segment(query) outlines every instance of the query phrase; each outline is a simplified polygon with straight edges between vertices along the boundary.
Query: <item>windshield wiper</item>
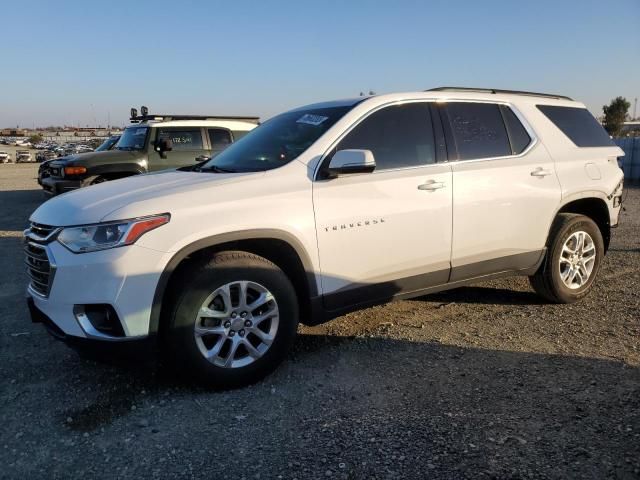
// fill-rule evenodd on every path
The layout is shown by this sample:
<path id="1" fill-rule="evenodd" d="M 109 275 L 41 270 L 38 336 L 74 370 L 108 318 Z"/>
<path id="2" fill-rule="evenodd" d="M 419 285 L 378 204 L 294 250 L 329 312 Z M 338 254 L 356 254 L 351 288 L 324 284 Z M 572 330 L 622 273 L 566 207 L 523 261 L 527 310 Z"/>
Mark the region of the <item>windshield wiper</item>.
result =
<path id="1" fill-rule="evenodd" d="M 239 173 L 235 170 L 222 168 L 215 165 L 214 165 L 204 168 L 200 168 L 199 171 L 207 172 L 222 173 Z"/>

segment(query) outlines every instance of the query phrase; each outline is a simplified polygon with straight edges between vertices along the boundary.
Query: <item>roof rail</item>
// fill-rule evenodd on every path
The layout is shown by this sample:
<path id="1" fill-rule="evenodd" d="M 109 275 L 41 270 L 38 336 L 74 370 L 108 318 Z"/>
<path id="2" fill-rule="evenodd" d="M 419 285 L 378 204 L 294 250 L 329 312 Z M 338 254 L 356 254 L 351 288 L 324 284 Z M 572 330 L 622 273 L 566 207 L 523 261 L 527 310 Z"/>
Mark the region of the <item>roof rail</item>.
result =
<path id="1" fill-rule="evenodd" d="M 245 121 L 259 124 L 260 117 L 246 116 L 230 116 L 208 115 L 187 115 L 165 114 L 148 114 L 146 115 L 132 115 L 130 118 L 131 123 L 136 123 L 153 120 L 158 121 L 183 120 L 230 120 Z"/>
<path id="2" fill-rule="evenodd" d="M 559 99 L 573 101 L 573 99 L 567 96 L 534 92 L 512 90 L 508 90 L 487 88 L 456 87 L 436 87 L 424 91 L 456 92 L 476 92 L 496 94 L 509 94 L 540 97 Z"/>

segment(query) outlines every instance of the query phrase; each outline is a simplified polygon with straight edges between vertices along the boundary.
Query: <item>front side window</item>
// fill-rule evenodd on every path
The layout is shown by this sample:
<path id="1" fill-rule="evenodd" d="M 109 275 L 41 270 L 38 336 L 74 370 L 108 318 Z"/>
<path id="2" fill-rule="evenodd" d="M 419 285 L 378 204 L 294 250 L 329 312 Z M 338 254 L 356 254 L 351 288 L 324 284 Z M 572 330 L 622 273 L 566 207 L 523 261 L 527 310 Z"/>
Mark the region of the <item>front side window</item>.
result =
<path id="1" fill-rule="evenodd" d="M 373 113 L 356 126 L 337 146 L 336 151 L 350 149 L 358 149 L 369 150 L 373 153 L 376 163 L 376 171 L 388 169 L 420 166 L 435 163 L 435 144 L 432 124 L 428 103 L 410 103 L 410 104 L 390 106 Z"/>
<path id="2" fill-rule="evenodd" d="M 185 151 L 200 150 L 203 148 L 202 135 L 200 128 L 195 129 L 173 128 L 158 128 L 158 140 L 169 139 L 172 143 L 172 151 Z"/>
<path id="3" fill-rule="evenodd" d="M 509 140 L 501 112 L 497 104 L 454 102 L 445 105 L 445 112 L 448 117 L 459 160 L 466 160 L 508 156 L 512 154 Z"/>
<path id="4" fill-rule="evenodd" d="M 264 171 L 280 167 L 295 159 L 305 151 L 345 114 L 352 106 L 302 109 L 283 113 L 269 120 L 253 130 L 241 139 L 235 142 L 200 168 L 201 171 L 244 172 Z"/>
<path id="5" fill-rule="evenodd" d="M 148 127 L 127 127 L 124 131 L 117 144 L 115 149 L 122 150 L 140 150 L 144 149 L 149 129 Z"/>

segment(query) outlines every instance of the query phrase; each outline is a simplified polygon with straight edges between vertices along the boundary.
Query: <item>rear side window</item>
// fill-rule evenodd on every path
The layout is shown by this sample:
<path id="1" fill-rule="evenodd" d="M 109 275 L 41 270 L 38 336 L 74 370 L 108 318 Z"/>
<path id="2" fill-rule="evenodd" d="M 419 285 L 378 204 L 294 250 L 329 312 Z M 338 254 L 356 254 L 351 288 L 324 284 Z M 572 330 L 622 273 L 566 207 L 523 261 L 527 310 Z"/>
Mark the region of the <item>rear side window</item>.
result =
<path id="1" fill-rule="evenodd" d="M 465 160 L 507 156 L 512 154 L 508 136 L 499 106 L 495 104 L 455 102 L 446 105 L 445 110 L 449 119 L 453 137 L 457 148 L 459 160 Z"/>
<path id="2" fill-rule="evenodd" d="M 549 105 L 537 105 L 537 108 L 550 120 L 578 147 L 597 147 L 614 146 L 614 143 L 604 129 L 591 114 L 586 108 L 569 107 Z"/>
<path id="3" fill-rule="evenodd" d="M 239 131 L 234 131 L 232 132 L 234 140 L 235 141 L 237 141 L 242 138 L 250 132 L 251 131 L 246 130 L 243 130 Z"/>
<path id="4" fill-rule="evenodd" d="M 229 130 L 217 128 L 211 128 L 213 129 L 208 129 L 208 133 L 212 149 L 218 151 L 222 150 L 232 143 L 231 133 Z"/>
<path id="5" fill-rule="evenodd" d="M 376 161 L 376 171 L 388 169 L 410 167 L 435 163 L 435 146 L 433 130 L 428 103 L 411 103 L 409 104 L 387 107 L 372 114 L 355 127 L 339 144 L 336 150 L 355 149 L 362 149 L 371 150 Z"/>
<path id="6" fill-rule="evenodd" d="M 512 154 L 517 155 L 524 151 L 531 141 L 531 138 L 524 127 L 511 108 L 504 106 L 500 106 L 502 111 L 506 127 L 510 138 Z"/>
<path id="7" fill-rule="evenodd" d="M 158 135 L 158 140 L 169 139 L 172 143 L 172 151 L 178 151 L 185 150 L 189 151 L 194 150 L 201 150 L 203 146 L 201 129 L 167 129 L 159 128 Z"/>

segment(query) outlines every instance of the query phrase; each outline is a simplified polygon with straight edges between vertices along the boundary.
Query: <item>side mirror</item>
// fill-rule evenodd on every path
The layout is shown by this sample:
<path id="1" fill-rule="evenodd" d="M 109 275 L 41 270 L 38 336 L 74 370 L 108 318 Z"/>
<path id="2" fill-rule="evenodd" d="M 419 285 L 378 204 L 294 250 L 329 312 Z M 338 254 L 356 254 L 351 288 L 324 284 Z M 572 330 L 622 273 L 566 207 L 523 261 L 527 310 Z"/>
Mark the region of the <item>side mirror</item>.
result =
<path id="1" fill-rule="evenodd" d="M 166 158 L 166 152 L 172 150 L 172 141 L 169 139 L 161 139 L 157 141 L 156 140 L 155 149 L 158 152 L 162 158 Z"/>
<path id="2" fill-rule="evenodd" d="M 351 149 L 336 151 L 329 164 L 328 171 L 331 176 L 336 176 L 355 173 L 368 173 L 373 172 L 376 166 L 375 158 L 370 150 Z"/>

